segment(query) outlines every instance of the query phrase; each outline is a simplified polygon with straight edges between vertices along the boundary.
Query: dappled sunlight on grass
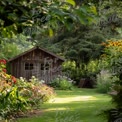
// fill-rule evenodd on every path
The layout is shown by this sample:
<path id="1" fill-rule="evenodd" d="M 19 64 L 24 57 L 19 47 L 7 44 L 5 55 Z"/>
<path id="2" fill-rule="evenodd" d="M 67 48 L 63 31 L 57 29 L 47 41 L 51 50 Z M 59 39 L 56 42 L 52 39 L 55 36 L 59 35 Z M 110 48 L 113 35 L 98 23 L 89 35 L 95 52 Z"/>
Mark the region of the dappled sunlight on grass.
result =
<path id="1" fill-rule="evenodd" d="M 59 107 L 61 108 L 53 108 L 45 109 L 44 112 L 50 111 L 54 111 L 61 110 L 59 111 L 63 110 L 66 110 L 68 108 L 64 107 L 66 108 L 62 107 L 63 108 Z"/>
<path id="2" fill-rule="evenodd" d="M 53 99 L 46 103 L 41 106 L 42 111 L 42 115 L 39 116 L 32 119 L 33 118 L 29 119 L 30 118 L 20 119 L 20 121 L 18 122 L 72 122 L 107 122 L 100 116 L 98 116 L 101 110 L 105 109 L 113 105 L 111 104 L 110 100 L 112 99 L 106 94 L 100 94 L 95 91 L 95 89 L 78 89 L 77 87 L 77 89 L 70 91 L 60 90 L 56 90 L 57 96 Z"/>
<path id="3" fill-rule="evenodd" d="M 78 101 L 86 101 L 93 100 L 97 100 L 97 98 L 93 96 L 76 96 L 74 97 L 60 98 L 56 98 L 52 100 L 49 101 L 49 103 L 68 103 Z"/>

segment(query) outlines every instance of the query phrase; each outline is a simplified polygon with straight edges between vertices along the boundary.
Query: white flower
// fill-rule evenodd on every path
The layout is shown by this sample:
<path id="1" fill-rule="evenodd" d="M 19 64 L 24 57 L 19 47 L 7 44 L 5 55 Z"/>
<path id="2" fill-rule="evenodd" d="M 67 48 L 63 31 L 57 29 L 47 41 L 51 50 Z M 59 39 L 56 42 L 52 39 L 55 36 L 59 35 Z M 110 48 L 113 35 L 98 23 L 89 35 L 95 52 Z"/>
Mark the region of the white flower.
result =
<path id="1" fill-rule="evenodd" d="M 45 81 L 43 80 L 41 80 L 41 83 L 45 83 Z"/>

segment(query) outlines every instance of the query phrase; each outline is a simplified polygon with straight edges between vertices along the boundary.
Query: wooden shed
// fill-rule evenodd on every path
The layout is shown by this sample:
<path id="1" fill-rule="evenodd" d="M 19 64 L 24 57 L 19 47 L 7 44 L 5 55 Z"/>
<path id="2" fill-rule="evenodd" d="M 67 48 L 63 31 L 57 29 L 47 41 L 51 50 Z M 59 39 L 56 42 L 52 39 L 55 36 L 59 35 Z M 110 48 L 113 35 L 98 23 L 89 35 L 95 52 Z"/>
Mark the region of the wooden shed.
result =
<path id="1" fill-rule="evenodd" d="M 28 80 L 33 76 L 37 77 L 39 80 L 43 80 L 47 83 L 48 83 L 58 75 L 61 75 L 62 71 L 62 70 L 61 66 L 64 61 L 64 59 L 44 49 L 37 47 L 35 47 L 31 49 L 13 58 L 8 61 L 10 64 L 10 70 L 12 75 L 18 78 L 21 77 L 23 77 L 27 79 Z"/>

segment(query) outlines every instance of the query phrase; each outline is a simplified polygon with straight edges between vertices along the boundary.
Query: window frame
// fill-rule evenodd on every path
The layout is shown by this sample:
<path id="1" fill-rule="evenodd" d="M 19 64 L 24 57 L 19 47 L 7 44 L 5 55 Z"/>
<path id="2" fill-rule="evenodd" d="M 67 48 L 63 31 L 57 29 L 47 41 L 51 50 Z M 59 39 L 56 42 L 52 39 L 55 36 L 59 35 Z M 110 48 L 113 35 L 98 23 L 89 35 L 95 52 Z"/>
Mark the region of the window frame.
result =
<path id="1" fill-rule="evenodd" d="M 34 68 L 34 63 L 29 62 L 25 62 L 24 66 L 24 70 L 27 70 L 25 71 L 29 70 L 33 70 Z"/>

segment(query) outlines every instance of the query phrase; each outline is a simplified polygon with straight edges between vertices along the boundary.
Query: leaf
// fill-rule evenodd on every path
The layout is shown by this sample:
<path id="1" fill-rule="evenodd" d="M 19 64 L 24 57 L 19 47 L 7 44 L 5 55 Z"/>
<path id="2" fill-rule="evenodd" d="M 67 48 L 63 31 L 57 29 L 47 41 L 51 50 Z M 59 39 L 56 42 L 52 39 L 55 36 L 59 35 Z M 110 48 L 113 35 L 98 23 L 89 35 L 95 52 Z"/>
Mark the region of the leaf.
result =
<path id="1" fill-rule="evenodd" d="M 88 23 L 91 24 L 93 23 L 93 19 L 95 21 L 92 17 L 88 16 L 90 17 L 87 17 Z"/>
<path id="2" fill-rule="evenodd" d="M 76 5 L 74 0 L 66 0 L 66 2 L 74 6 Z"/>
<path id="3" fill-rule="evenodd" d="M 52 29 L 50 27 L 49 31 L 49 35 L 51 38 L 54 34 Z"/>
<path id="4" fill-rule="evenodd" d="M 55 14 L 60 16 L 64 16 L 65 14 L 65 12 L 57 8 L 51 8 L 50 10 L 52 14 Z"/>
<path id="5" fill-rule="evenodd" d="M 83 13 L 84 12 L 82 12 L 78 9 L 76 10 L 75 11 L 75 12 L 78 16 L 79 21 L 83 24 L 87 24 L 87 22 L 85 18 L 86 18 Z"/>
<path id="6" fill-rule="evenodd" d="M 92 12 L 96 15 L 97 15 L 97 11 L 95 6 L 91 6 L 90 9 L 91 7 L 91 12 Z"/>
<path id="7" fill-rule="evenodd" d="M 83 13 L 87 14 L 88 12 L 87 13 L 87 8 L 83 7 L 80 7 L 79 10 Z"/>
<path id="8" fill-rule="evenodd" d="M 71 14 L 69 14 L 69 17 L 73 19 L 71 20 L 77 21 L 77 17 L 75 15 Z"/>

